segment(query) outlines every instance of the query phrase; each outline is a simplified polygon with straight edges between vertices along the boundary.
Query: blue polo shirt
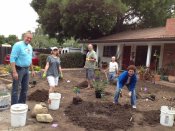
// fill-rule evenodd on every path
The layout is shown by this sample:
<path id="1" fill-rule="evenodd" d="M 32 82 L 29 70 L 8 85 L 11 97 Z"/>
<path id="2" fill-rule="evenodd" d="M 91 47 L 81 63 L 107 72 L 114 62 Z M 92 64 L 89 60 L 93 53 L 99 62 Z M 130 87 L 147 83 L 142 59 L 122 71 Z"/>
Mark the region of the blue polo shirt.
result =
<path id="1" fill-rule="evenodd" d="M 17 66 L 24 67 L 29 67 L 31 65 L 32 61 L 32 56 L 33 50 L 31 45 L 29 44 L 25 44 L 25 42 L 24 41 L 20 41 L 16 43 L 13 45 L 12 51 L 10 57 L 10 63 L 11 63 L 15 62 Z"/>

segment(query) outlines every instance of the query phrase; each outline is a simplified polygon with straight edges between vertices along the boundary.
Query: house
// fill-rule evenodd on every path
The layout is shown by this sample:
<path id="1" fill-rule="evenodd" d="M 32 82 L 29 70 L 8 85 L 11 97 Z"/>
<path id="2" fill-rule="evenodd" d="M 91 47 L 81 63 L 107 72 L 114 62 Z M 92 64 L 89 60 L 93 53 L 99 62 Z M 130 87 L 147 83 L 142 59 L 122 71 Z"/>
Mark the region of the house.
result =
<path id="1" fill-rule="evenodd" d="M 175 18 L 169 18 L 171 19 L 167 19 L 166 26 L 164 27 L 150 28 L 135 30 L 123 32 L 107 36 L 94 40 L 89 40 L 88 43 L 92 43 L 96 48 L 96 49 L 97 54 L 99 59 L 100 57 L 100 61 L 104 61 L 109 62 L 111 58 L 111 56 L 117 56 L 120 67 L 120 68 L 125 69 L 128 65 L 133 63 L 137 66 L 141 66 L 141 65 L 152 68 L 152 69 L 165 67 L 169 69 L 173 69 L 168 73 L 175 75 Z M 158 58 L 157 60 L 156 62 L 156 58 Z"/>

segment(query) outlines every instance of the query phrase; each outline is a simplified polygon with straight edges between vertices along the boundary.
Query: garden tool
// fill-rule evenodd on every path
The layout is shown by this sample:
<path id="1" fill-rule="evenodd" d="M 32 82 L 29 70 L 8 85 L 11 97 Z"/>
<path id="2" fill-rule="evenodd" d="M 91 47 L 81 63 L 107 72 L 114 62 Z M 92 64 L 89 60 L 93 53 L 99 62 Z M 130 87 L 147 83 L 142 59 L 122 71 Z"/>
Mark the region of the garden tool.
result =
<path id="1" fill-rule="evenodd" d="M 32 85 L 31 88 L 35 87 L 37 83 L 33 76 L 32 75 L 30 84 Z"/>

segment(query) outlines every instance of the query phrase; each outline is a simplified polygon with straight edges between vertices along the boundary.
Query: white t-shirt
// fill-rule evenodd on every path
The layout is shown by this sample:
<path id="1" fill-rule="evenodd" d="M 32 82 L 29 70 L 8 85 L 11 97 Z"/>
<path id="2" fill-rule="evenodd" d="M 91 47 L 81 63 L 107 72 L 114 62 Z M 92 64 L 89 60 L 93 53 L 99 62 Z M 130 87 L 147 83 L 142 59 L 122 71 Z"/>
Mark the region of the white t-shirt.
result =
<path id="1" fill-rule="evenodd" d="M 118 63 L 116 62 L 110 62 L 109 65 L 109 72 L 113 72 L 118 71 Z"/>

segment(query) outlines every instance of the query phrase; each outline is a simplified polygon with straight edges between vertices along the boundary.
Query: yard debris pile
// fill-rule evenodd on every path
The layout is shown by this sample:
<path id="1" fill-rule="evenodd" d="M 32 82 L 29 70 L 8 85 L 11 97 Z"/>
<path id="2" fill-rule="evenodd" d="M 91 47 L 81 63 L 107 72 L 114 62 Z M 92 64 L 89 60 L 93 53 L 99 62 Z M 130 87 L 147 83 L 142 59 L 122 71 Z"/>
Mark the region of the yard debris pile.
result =
<path id="1" fill-rule="evenodd" d="M 76 105 L 82 103 L 83 100 L 79 97 L 73 97 L 73 102 L 72 103 Z"/>
<path id="2" fill-rule="evenodd" d="M 82 104 L 80 104 L 76 105 L 72 104 L 66 108 L 65 113 L 73 123 L 77 125 L 85 128 L 88 130 L 92 129 L 101 130 L 109 130 L 111 131 L 115 129 L 122 129 L 126 130 L 132 127 L 134 122 L 129 120 L 132 118 L 131 109 L 127 109 L 123 106 L 120 105 L 116 106 L 115 104 L 111 103 L 102 103 L 98 102 L 94 103 L 90 102 L 82 102 Z"/>
<path id="3" fill-rule="evenodd" d="M 82 89 L 88 87 L 88 82 L 86 81 L 84 81 L 78 84 L 77 85 L 76 87 L 78 87 Z"/>
<path id="4" fill-rule="evenodd" d="M 32 101 L 43 102 L 47 101 L 48 99 L 48 91 L 44 89 L 40 90 L 37 90 L 32 93 L 28 96 L 28 100 Z"/>

